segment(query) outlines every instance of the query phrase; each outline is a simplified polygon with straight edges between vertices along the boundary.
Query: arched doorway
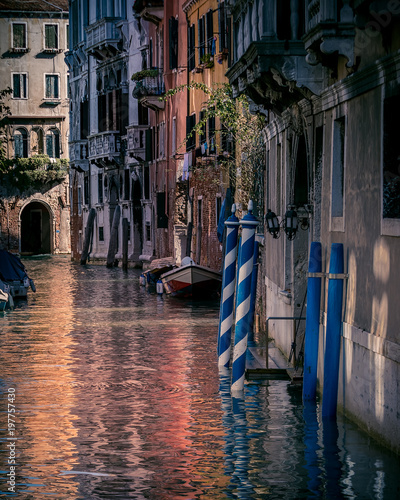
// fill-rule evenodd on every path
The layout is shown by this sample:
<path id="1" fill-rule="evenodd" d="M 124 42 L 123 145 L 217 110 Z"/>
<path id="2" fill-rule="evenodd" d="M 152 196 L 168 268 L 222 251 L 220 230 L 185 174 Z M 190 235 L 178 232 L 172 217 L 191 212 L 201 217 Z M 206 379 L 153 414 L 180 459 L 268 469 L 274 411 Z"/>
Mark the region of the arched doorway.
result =
<path id="1" fill-rule="evenodd" d="M 21 222 L 21 253 L 34 255 L 37 254 L 46 254 L 51 253 L 51 218 L 49 210 L 45 205 L 36 201 L 34 201 L 29 203 L 23 208 L 20 216 Z"/>

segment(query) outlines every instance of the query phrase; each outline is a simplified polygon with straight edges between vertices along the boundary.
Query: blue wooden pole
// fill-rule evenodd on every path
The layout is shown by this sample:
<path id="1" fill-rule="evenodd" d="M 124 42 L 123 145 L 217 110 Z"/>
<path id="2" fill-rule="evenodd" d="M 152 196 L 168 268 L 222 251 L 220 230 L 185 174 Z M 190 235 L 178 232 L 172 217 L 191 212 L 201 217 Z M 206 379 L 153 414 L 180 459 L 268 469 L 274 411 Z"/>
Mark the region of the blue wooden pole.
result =
<path id="1" fill-rule="evenodd" d="M 322 254 L 321 243 L 317 242 L 312 242 L 311 244 L 308 269 L 309 273 L 307 289 L 307 302 L 306 321 L 303 378 L 303 401 L 314 400 L 316 396 L 317 374 L 319 336 L 320 301 L 321 299 L 321 277 L 311 275 L 322 272 Z"/>
<path id="2" fill-rule="evenodd" d="M 249 326 L 250 297 L 253 266 L 254 252 L 255 232 L 258 222 L 252 213 L 253 204 L 250 200 L 248 208 L 248 213 L 240 222 L 242 228 L 241 245 L 239 257 L 239 272 L 237 288 L 237 301 L 234 350 L 232 369 L 232 379 L 231 392 L 241 392 L 244 388 L 245 364 L 246 360 L 247 342 Z"/>
<path id="3" fill-rule="evenodd" d="M 254 246 L 253 265 L 251 287 L 250 306 L 250 310 L 249 315 L 250 313 L 249 324 L 249 333 L 248 342 L 254 342 L 254 320 L 256 300 L 257 290 L 258 265 L 259 243 L 255 240 Z"/>
<path id="4" fill-rule="evenodd" d="M 219 367 L 228 367 L 230 362 L 231 334 L 232 330 L 236 275 L 236 264 L 238 239 L 239 219 L 235 216 L 236 206 L 234 203 L 232 206 L 232 214 L 225 222 L 227 230 L 226 235 L 226 249 L 224 263 L 221 302 L 218 341 L 218 363 Z"/>
<path id="5" fill-rule="evenodd" d="M 344 259 L 343 244 L 333 243 L 331 246 L 331 251 L 329 271 L 327 319 L 324 364 L 324 376 L 322 410 L 322 417 L 327 417 L 331 418 L 336 416 L 337 404 L 339 367 L 340 349 L 340 341 L 342 322 L 343 279 L 344 265 Z"/>

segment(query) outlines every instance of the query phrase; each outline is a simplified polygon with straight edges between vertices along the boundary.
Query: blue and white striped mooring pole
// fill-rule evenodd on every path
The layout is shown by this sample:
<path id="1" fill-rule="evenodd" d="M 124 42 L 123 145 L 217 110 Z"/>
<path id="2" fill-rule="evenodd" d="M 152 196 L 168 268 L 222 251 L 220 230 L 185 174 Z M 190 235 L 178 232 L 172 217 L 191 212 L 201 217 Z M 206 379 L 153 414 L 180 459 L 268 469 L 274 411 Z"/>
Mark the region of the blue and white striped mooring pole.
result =
<path id="1" fill-rule="evenodd" d="M 303 401 L 311 400 L 315 400 L 316 396 L 317 373 L 319 337 L 320 311 L 322 268 L 322 251 L 321 243 L 317 242 L 311 242 L 308 271 L 307 302 L 304 359 L 303 384 Z"/>
<path id="2" fill-rule="evenodd" d="M 252 201 L 250 201 L 248 207 L 248 213 L 240 222 L 242 228 L 241 245 L 239 255 L 239 268 L 237 290 L 237 301 L 234 350 L 232 369 L 232 379 L 231 392 L 241 392 L 244 388 L 244 384 L 247 344 L 248 332 L 249 328 L 252 274 L 253 268 L 254 252 L 255 234 L 256 228 L 259 222 L 252 213 L 253 207 Z"/>
<path id="3" fill-rule="evenodd" d="M 228 367 L 230 362 L 231 335 L 233 320 L 233 311 L 235 290 L 236 272 L 237 248 L 238 239 L 239 219 L 235 216 L 236 206 L 234 203 L 232 206 L 232 214 L 225 222 L 227 230 L 226 237 L 226 249 L 224 262 L 220 316 L 218 339 L 218 364 L 219 368 Z"/>
<path id="4" fill-rule="evenodd" d="M 334 242 L 331 246 L 329 273 L 327 318 L 324 365 L 323 390 L 322 411 L 322 417 L 336 418 L 338 388 L 339 365 L 340 353 L 340 342 L 342 322 L 343 282 L 344 276 L 344 257 L 343 244 Z"/>

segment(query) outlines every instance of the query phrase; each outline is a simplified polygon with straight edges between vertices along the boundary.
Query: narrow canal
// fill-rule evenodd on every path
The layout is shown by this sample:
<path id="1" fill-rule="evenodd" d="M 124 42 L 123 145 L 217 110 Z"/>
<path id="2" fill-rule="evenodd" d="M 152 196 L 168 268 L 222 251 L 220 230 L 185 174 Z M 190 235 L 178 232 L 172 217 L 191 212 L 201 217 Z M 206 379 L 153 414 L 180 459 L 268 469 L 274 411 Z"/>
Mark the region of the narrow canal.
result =
<path id="1" fill-rule="evenodd" d="M 75 499 L 283 499 L 319 498 L 334 499 L 392 499 L 400 497 L 400 459 L 379 446 L 349 422 L 322 423 L 318 410 L 302 407 L 300 390 L 291 388 L 286 381 L 251 382 L 246 385 L 244 399 L 230 398 L 229 380 L 219 377 L 215 348 L 218 325 L 218 304 L 195 304 L 150 294 L 138 284 L 139 271 L 71 264 L 69 257 L 44 257 L 23 260 L 38 290 L 0 319 L 0 497 Z"/>

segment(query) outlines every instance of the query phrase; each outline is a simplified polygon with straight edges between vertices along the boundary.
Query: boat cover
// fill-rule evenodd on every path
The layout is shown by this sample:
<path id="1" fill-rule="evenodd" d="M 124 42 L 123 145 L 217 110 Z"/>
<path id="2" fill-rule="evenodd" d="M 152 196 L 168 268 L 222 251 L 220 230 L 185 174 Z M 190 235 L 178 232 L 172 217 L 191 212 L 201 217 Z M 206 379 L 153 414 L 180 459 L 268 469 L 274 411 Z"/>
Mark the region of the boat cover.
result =
<path id="1" fill-rule="evenodd" d="M 25 268 L 18 256 L 15 255 L 5 250 L 0 250 L 0 278 L 4 281 L 16 281 L 14 280 L 22 281 L 26 278 L 28 278 Z"/>

